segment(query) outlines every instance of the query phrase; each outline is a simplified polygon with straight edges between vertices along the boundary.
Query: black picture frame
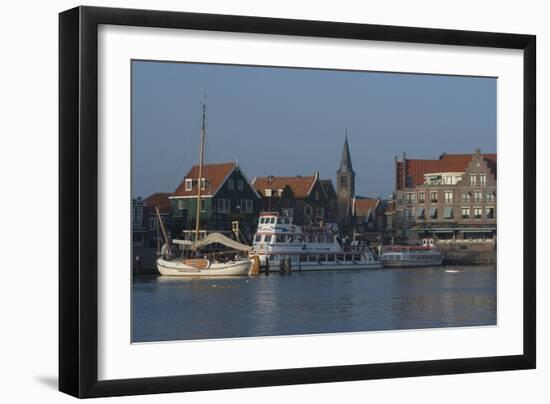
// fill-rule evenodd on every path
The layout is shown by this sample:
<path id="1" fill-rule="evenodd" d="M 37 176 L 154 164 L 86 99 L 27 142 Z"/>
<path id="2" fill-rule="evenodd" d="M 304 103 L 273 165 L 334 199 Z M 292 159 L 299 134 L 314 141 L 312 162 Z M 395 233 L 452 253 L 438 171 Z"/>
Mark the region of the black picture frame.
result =
<path id="1" fill-rule="evenodd" d="M 536 365 L 536 151 L 536 36 L 527 35 L 389 26 L 176 12 L 88 7 L 78 7 L 59 14 L 59 304 L 59 387 L 61 391 L 80 398 L 268 386 L 479 372 L 525 369 L 533 369 Z M 523 133 L 524 207 L 523 246 L 523 351 L 522 355 L 325 367 L 304 368 L 98 381 L 98 140 L 97 136 L 98 126 L 98 28 L 99 24 L 169 28 L 383 41 L 518 49 L 523 50 L 524 66 L 523 112 L 524 116 Z"/>

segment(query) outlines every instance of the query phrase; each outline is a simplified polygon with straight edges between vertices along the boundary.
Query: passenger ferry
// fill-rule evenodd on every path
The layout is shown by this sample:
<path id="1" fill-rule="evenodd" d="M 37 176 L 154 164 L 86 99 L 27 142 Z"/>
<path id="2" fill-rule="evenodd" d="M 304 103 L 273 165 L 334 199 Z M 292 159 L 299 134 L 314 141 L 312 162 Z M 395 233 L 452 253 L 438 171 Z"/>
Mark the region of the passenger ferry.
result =
<path id="1" fill-rule="evenodd" d="M 291 271 L 340 270 L 379 269 L 383 266 L 374 256 L 367 246 L 362 246 L 355 242 L 348 245 L 341 244 L 332 226 L 328 225 L 298 226 L 293 224 L 293 219 L 289 217 L 281 217 L 278 213 L 270 212 L 262 212 L 259 218 L 258 229 L 253 240 L 252 254 L 259 256 L 261 265 L 268 265 L 270 271 L 279 271 L 281 262 L 284 258 L 290 265 Z"/>
<path id="2" fill-rule="evenodd" d="M 422 245 L 396 245 L 384 246 L 381 258 L 382 265 L 385 267 L 409 267 L 432 266 L 439 266 L 443 264 L 444 254 L 436 249 L 432 239 L 424 239 Z"/>

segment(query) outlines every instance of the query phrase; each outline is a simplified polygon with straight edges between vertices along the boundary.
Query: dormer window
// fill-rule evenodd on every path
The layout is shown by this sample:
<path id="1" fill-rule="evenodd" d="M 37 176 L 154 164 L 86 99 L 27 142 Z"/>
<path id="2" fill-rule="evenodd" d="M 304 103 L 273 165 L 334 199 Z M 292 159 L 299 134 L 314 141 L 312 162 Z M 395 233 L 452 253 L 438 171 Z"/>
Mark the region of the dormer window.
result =
<path id="1" fill-rule="evenodd" d="M 271 197 L 272 195 L 272 189 L 265 189 L 265 191 L 264 192 L 266 197 Z"/>
<path id="2" fill-rule="evenodd" d="M 185 190 L 188 191 L 192 190 L 192 186 L 193 180 L 188 178 L 188 179 L 185 180 Z"/>
<path id="3" fill-rule="evenodd" d="M 206 188 L 206 180 L 205 178 L 201 178 L 200 182 L 201 186 L 201 190 L 205 190 Z"/>

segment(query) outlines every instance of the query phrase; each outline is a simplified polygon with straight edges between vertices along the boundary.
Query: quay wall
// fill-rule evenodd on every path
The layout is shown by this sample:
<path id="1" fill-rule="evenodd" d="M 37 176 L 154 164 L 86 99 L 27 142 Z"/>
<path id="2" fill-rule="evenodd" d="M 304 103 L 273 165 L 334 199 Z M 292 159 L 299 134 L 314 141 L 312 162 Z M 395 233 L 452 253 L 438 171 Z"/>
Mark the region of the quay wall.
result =
<path id="1" fill-rule="evenodd" d="M 439 241 L 437 244 L 437 248 L 445 254 L 444 264 L 457 265 L 467 265 L 471 264 L 480 265 L 492 265 L 496 264 L 496 243 L 492 240 L 481 240 L 477 241 L 471 240 L 453 240 L 445 242 Z"/>

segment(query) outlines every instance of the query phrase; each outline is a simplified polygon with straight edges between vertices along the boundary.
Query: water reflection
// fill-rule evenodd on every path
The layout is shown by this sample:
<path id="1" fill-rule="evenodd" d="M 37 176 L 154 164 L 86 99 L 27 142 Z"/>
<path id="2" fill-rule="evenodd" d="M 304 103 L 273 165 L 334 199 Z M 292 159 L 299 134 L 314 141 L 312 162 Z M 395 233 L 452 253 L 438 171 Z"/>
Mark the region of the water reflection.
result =
<path id="1" fill-rule="evenodd" d="M 495 267 L 445 267 L 359 271 L 295 273 L 289 276 L 234 277 L 190 278 L 164 277 L 138 277 L 134 278 L 133 309 L 133 340 L 137 342 L 150 341 L 220 338 L 253 336 L 284 335 L 459 326 L 492 325 L 496 323 L 496 271 Z"/>

